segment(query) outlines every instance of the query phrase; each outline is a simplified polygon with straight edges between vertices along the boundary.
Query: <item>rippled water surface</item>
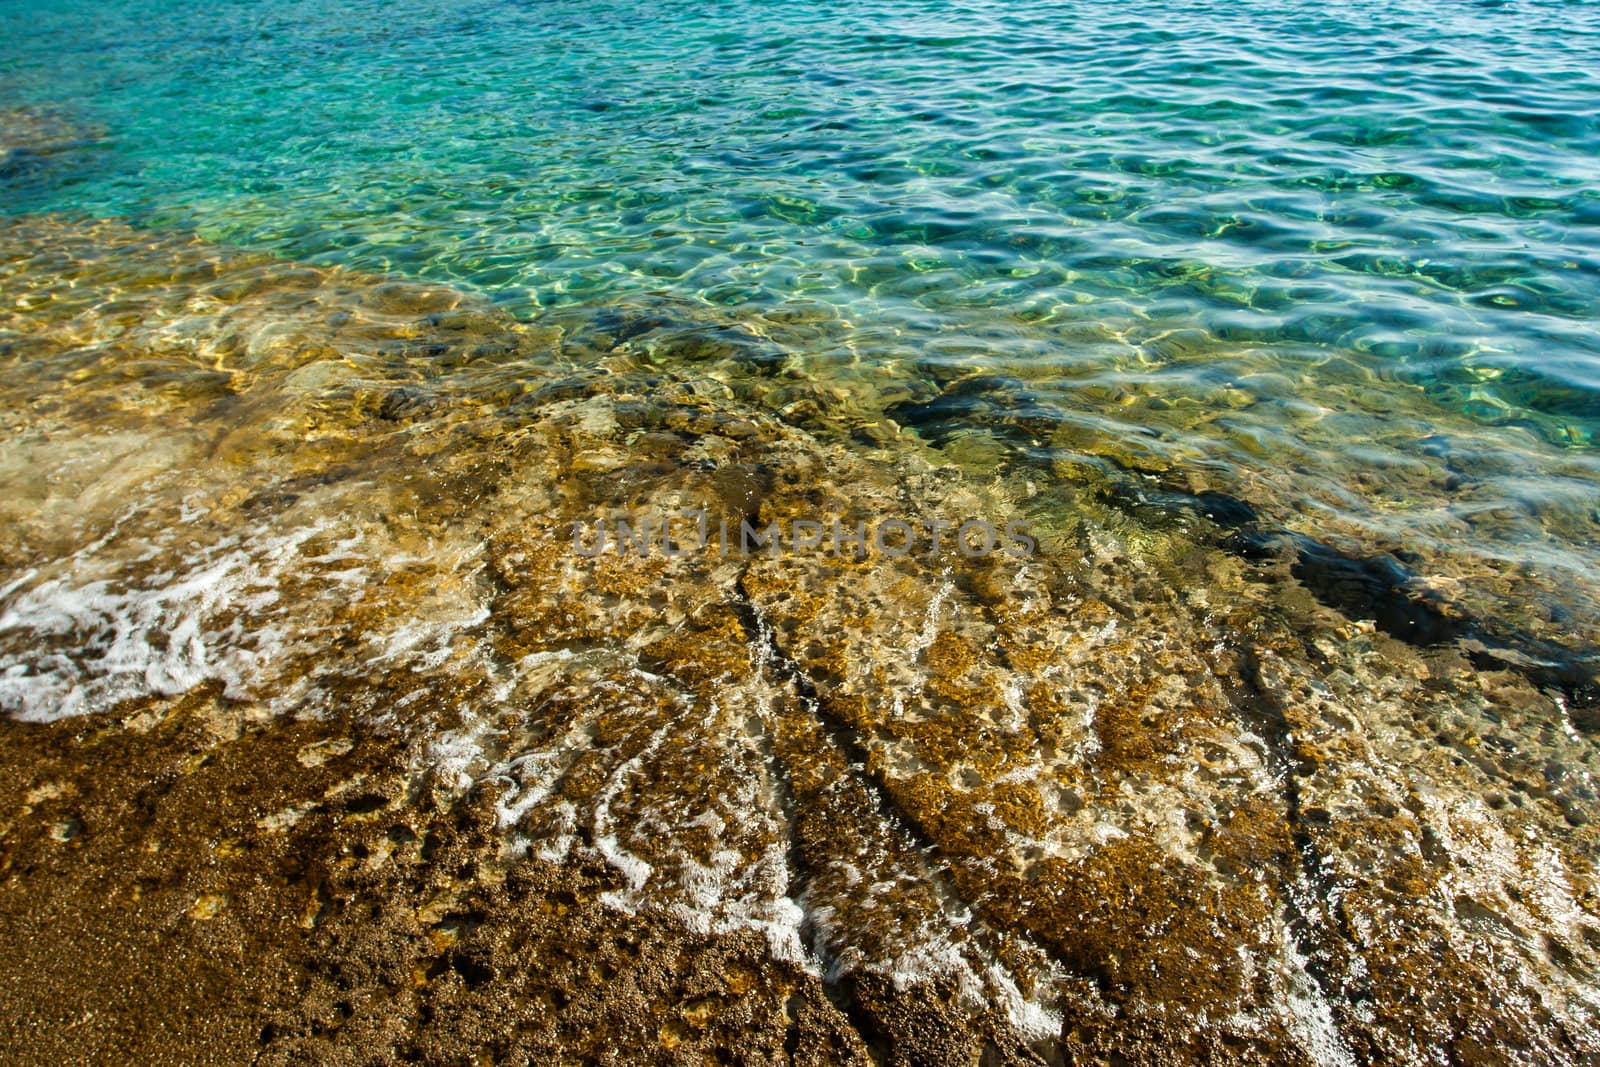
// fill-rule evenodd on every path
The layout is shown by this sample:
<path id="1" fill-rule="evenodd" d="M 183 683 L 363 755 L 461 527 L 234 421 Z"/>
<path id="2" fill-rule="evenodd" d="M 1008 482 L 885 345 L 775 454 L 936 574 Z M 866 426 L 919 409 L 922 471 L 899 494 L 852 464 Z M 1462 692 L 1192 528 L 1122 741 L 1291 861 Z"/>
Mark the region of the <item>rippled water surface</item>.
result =
<path id="1" fill-rule="evenodd" d="M 1227 5 L 881 3 L 753 5 L 406 2 L 394 4 L 0 4 L 0 92 L 8 102 L 57 108 L 87 133 L 70 166 L 7 166 L 6 209 L 112 215 L 291 256 L 465 283 L 526 314 L 561 306 L 652 300 L 714 306 L 780 335 L 799 374 L 872 378 L 856 417 L 978 450 L 1025 449 L 1037 460 L 1088 454 L 1208 470 L 1229 487 L 1275 485 L 1286 521 L 1454 547 L 1577 574 L 1589 565 L 1573 548 L 1600 535 L 1592 444 L 1600 422 L 1600 187 L 1600 16 L 1590 4 L 1250 3 Z M 942 400 L 949 383 L 983 371 L 1000 377 Z"/>
<path id="2" fill-rule="evenodd" d="M 600 3 L 145 3 L 0 4 L 0 94 L 9 102 L 61 107 L 101 138 L 67 167 L 9 169 L 5 208 L 109 214 L 298 257 L 460 282 L 489 291 L 518 311 L 653 296 L 822 322 L 790 345 L 807 374 L 858 365 L 939 385 L 971 366 L 1022 380 L 998 405 L 1039 408 L 1057 424 L 1233 474 L 1298 462 L 1297 502 L 1391 535 L 1506 514 L 1467 539 L 1516 556 L 1554 520 L 1563 542 L 1593 536 L 1591 444 L 1600 423 L 1600 346 L 1590 318 L 1600 302 L 1600 12 L 1580 3 L 891 3 L 718 4 Z M 1476 472 L 1470 505 L 1418 502 L 1414 486 L 1385 500 L 1345 477 L 1352 466 L 1411 473 L 1444 453 Z M 1031 432 L 1026 447 L 1077 447 Z M 962 412 L 992 423 L 995 402 Z"/>
<path id="3" fill-rule="evenodd" d="M 910 431 L 977 467 L 1017 455 L 1057 471 L 1084 461 L 1243 494 L 1294 528 L 1532 567 L 1551 576 L 1585 573 L 1596 536 L 1594 433 L 1600 428 L 1600 166 L 1600 13 L 1580 3 L 1139 5 L 1082 3 L 705 5 L 407 1 L 396 4 L 0 4 L 0 94 L 77 130 L 63 162 L 13 154 L 5 164 L 5 209 L 110 215 L 302 259 L 447 280 L 490 293 L 520 315 L 605 304 L 712 310 L 778 343 L 790 376 L 848 384 L 830 420 L 870 441 Z"/>

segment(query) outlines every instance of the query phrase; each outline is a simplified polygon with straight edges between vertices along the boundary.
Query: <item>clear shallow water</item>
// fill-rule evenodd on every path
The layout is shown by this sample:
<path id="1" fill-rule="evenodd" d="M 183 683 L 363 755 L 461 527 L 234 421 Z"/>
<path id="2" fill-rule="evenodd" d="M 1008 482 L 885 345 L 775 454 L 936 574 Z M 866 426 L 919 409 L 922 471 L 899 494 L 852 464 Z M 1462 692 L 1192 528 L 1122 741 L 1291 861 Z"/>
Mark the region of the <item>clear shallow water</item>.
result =
<path id="1" fill-rule="evenodd" d="M 1003 387 L 961 392 L 918 430 L 981 459 L 998 446 L 1059 465 L 1085 454 L 1140 471 L 1180 468 L 1278 507 L 1279 520 L 1581 574 L 1596 537 L 1594 435 L 1600 428 L 1600 121 L 1600 12 L 1585 4 L 868 4 L 720 5 L 505 3 L 28 5 L 0 3 L 0 98 L 59 106 L 104 138 L 67 165 L 19 172 L 6 184 L 6 210 L 107 214 L 295 257 L 451 281 L 489 292 L 516 311 L 651 300 L 710 306 L 786 343 L 795 372 L 819 381 L 855 376 L 857 421 L 925 422 L 938 391 L 968 373 L 1004 375 Z"/>
<path id="2" fill-rule="evenodd" d="M 1430 1063 L 1513 1044 L 1541 1062 L 1575 1063 L 1599 1047 L 1594 851 L 1600 550 L 1595 396 L 1595 16 L 1582 7 L 1231 6 L 1220 12 L 1128 7 L 527 7 L 57 6 L 41 13 L 0 1 L 0 147 L 0 286 L 0 711 L 35 723 L 105 712 L 113 735 L 171 727 L 192 771 L 194 709 L 225 746 L 254 723 L 315 720 L 330 736 L 295 752 L 279 802 L 259 805 L 236 784 L 269 780 L 260 748 L 192 778 L 250 805 L 245 840 L 176 808 L 204 869 L 257 855 L 159 919 L 285 915 L 275 856 L 338 848 L 351 892 L 309 896 L 321 974 L 394 974 L 393 961 L 329 967 L 326 946 L 370 944 L 377 884 L 428 961 L 467 930 L 452 907 L 485 870 L 579 862 L 611 872 L 600 906 L 763 939 L 771 955 L 840 990 L 864 973 L 924 994 L 944 1050 L 951 988 L 1045 1050 L 1221 1060 Z M 856 565 L 820 558 L 573 561 L 567 531 L 600 512 L 672 510 L 712 501 L 736 514 L 1026 518 L 1042 536 L 1040 557 L 1006 574 L 958 556 Z M 106 787 L 89 811 L 46 770 L 13 807 L 52 828 L 35 849 L 94 847 L 143 806 Z M 395 874 L 440 817 L 484 816 L 478 868 L 447 848 L 426 875 Z M 469 1017 L 340 988 L 363 1015 L 329 1040 L 369 1041 L 372 1002 L 401 1019 Z M 110 878 L 153 861 L 76 852 L 101 916 Z M 151 769 L 118 747 L 69 771 L 88 782 L 114 763 L 145 798 Z M 304 773 L 350 755 L 325 793 Z M 74 1009 L 54 1029 L 92 1045 Z M 349 266 L 453 283 L 414 284 Z"/>

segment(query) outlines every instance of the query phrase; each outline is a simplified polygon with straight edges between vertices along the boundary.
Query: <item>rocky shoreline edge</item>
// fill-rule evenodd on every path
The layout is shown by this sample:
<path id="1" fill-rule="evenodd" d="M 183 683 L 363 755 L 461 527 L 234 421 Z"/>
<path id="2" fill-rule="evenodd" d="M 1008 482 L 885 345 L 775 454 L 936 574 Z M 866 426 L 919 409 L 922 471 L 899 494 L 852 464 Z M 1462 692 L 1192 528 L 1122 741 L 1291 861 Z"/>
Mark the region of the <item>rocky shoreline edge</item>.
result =
<path id="1" fill-rule="evenodd" d="M 1003 464 L 975 477 L 916 440 L 843 443 L 780 413 L 839 401 L 826 384 L 787 378 L 768 338 L 634 309 L 517 322 L 464 293 L 240 253 L 111 223 L 29 216 L 0 222 L 0 355 L 7 367 L 0 432 L 0 697 L 6 773 L 0 781 L 0 1018 L 6 1044 L 33 1062 L 1147 1063 L 1580 1062 L 1600 1050 L 1590 675 L 1541 675 L 1542 637 L 1492 632 L 1407 578 L 1334 569 L 1320 592 L 1304 546 L 1239 545 L 1240 514 L 1199 490 L 1181 502 Z M 1038 555 L 580 556 L 571 525 L 597 514 L 670 514 L 696 506 L 764 523 L 816 515 L 1028 522 Z M 1395 602 L 1450 624 L 1421 636 L 1383 624 Z"/>

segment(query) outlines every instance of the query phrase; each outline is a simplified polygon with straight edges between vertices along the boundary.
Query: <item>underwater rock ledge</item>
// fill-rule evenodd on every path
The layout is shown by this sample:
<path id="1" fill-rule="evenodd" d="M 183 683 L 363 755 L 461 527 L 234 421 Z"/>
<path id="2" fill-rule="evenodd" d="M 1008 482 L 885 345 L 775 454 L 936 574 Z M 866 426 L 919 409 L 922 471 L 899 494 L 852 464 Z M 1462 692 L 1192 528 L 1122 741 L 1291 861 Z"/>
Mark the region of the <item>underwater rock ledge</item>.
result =
<path id="1" fill-rule="evenodd" d="M 0 1039 L 32 1063 L 84 1058 L 169 1062 L 1319 1063 L 1583 1062 L 1600 1051 L 1593 742 L 1574 727 L 1560 689 L 1457 640 L 1409 643 L 1185 524 L 1133 524 L 1098 488 L 1023 471 L 973 478 L 909 435 L 854 450 L 738 397 L 738 374 L 768 372 L 767 345 L 631 347 L 650 327 L 608 310 L 526 323 L 450 289 L 272 260 L 112 223 L 31 217 L 0 221 L 0 515 L 0 752 Z M 695 509 L 764 525 L 804 519 L 1027 522 L 1039 541 L 1033 556 L 800 552 L 579 553 L 574 524 Z"/>

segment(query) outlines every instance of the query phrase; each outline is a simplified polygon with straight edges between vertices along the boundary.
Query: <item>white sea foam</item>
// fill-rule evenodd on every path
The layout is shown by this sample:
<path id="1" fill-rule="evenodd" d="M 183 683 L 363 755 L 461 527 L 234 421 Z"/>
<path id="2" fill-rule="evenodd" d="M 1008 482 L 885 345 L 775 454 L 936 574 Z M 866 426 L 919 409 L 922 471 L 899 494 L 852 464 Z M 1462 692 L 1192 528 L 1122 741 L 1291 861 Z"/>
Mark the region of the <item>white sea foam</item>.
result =
<path id="1" fill-rule="evenodd" d="M 263 537 L 243 545 L 227 541 L 205 553 L 185 573 L 91 577 L 106 568 L 91 558 L 74 557 L 60 575 L 12 589 L 0 614 L 0 709 L 23 721 L 42 722 L 104 710 L 125 699 L 146 695 L 177 695 L 206 680 L 222 680 L 230 696 L 250 696 L 262 662 L 278 650 L 283 633 L 263 618 L 279 602 L 278 581 L 302 544 L 321 528 L 313 524 L 276 537 Z"/>
<path id="2" fill-rule="evenodd" d="M 1293 933 L 1285 922 L 1281 942 L 1285 985 L 1282 991 L 1282 1023 L 1309 1059 L 1319 1067 L 1355 1067 L 1356 1059 L 1338 1028 L 1330 1004 L 1308 969 L 1308 961 L 1300 950 Z"/>
<path id="3" fill-rule="evenodd" d="M 298 653 L 309 654 L 327 672 L 385 667 L 431 672 L 477 646 L 460 640 L 486 621 L 490 612 L 475 577 L 482 568 L 480 542 L 429 544 L 425 557 L 406 556 L 383 527 L 340 516 L 281 520 L 246 537 L 227 535 L 206 543 L 205 532 L 174 526 L 137 537 L 102 538 L 62 560 L 36 567 L 0 589 L 0 711 L 25 721 L 44 722 L 106 710 L 129 698 L 178 695 L 206 681 L 221 681 L 229 698 L 264 701 L 273 714 L 290 710 L 316 690 L 316 677 L 283 670 Z M 330 629 L 344 627 L 351 607 L 386 595 L 385 577 L 416 565 L 438 576 L 425 600 L 391 612 L 375 602 L 356 632 L 362 650 L 348 663 L 327 656 Z M 184 513 L 199 514 L 192 500 Z"/>

